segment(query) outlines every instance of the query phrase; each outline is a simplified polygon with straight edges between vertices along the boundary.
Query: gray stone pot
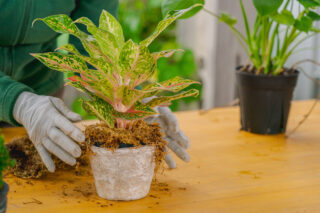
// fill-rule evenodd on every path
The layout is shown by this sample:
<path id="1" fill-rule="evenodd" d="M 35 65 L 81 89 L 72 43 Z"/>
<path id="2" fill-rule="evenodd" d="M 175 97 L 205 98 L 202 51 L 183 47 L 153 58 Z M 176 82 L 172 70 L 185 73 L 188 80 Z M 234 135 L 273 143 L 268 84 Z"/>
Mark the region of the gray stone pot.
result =
<path id="1" fill-rule="evenodd" d="M 113 152 L 103 148 L 92 146 L 91 149 L 93 153 L 90 157 L 90 161 L 93 174 L 95 180 L 95 184 L 98 195 L 102 198 L 110 200 L 124 200 L 122 201 L 136 200 L 144 197 L 149 193 L 150 187 L 153 177 L 155 167 L 154 156 L 154 147 L 148 146 L 144 146 L 140 148 L 121 148 Z"/>
<path id="2" fill-rule="evenodd" d="M 6 212 L 7 202 L 7 194 L 9 190 L 9 186 L 4 182 L 3 188 L 0 191 L 0 213 L 4 213 Z"/>

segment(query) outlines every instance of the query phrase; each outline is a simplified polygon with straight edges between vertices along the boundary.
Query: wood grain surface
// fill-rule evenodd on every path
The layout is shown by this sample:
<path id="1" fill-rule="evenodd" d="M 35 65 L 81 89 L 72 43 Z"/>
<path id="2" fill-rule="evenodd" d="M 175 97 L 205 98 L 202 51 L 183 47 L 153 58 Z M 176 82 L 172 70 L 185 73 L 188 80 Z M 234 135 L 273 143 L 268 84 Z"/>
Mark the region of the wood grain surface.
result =
<path id="1" fill-rule="evenodd" d="M 298 131 L 288 137 L 283 135 L 269 136 L 261 136 L 239 131 L 239 108 L 217 108 L 201 115 L 198 111 L 177 113 L 181 127 L 193 142 L 189 152 L 191 156 L 191 163 L 185 163 L 177 159 L 178 168 L 174 170 L 165 169 L 163 173 L 157 175 L 158 182 L 152 186 L 150 193 L 145 199 L 129 202 L 117 202 L 100 199 L 96 194 L 91 175 L 77 176 L 72 172 L 57 172 L 41 180 L 24 180 L 8 175 L 5 180 L 10 186 L 8 213 L 31 213 L 90 212 L 234 212 L 320 212 L 320 103 L 315 109 L 311 116 L 301 127 Z M 289 123 L 288 133 L 297 124 L 312 105 L 313 101 L 293 102 Z M 26 133 L 22 128 L 10 128 L 2 130 L 7 141 Z"/>

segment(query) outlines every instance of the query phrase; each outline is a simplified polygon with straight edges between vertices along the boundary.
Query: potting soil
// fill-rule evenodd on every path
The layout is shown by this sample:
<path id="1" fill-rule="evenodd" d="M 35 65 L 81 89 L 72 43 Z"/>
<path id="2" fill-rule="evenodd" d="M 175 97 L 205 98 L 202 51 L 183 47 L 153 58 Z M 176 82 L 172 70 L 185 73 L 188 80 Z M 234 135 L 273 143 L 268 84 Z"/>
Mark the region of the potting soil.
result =
<path id="1" fill-rule="evenodd" d="M 16 164 L 14 168 L 8 170 L 12 173 L 16 176 L 22 178 L 32 178 L 36 179 L 44 177 L 44 176 L 49 173 L 42 161 L 40 156 L 36 150 L 34 146 L 27 135 L 23 137 L 19 138 L 12 141 L 7 144 L 6 145 L 9 151 L 11 157 L 16 160 Z M 62 161 L 56 157 L 52 155 L 52 157 L 56 166 L 56 169 L 62 169 L 74 170 L 77 175 L 81 175 L 85 172 L 80 167 L 88 165 L 88 161 L 86 157 L 86 146 L 81 146 L 82 152 L 81 158 L 77 159 L 77 165 L 73 167 L 66 164 Z"/>

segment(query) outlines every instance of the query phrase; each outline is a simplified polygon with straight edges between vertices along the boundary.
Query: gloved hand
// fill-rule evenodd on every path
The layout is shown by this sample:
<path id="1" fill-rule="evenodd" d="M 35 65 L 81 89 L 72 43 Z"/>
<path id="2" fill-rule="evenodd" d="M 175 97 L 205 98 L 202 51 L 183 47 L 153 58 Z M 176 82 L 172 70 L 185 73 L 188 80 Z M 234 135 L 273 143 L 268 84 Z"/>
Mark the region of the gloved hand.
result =
<path id="1" fill-rule="evenodd" d="M 150 123 L 154 123 L 154 122 L 158 123 L 162 130 L 165 136 L 164 140 L 165 139 L 168 143 L 168 147 L 181 159 L 186 162 L 190 162 L 190 156 L 186 151 L 190 146 L 190 142 L 187 136 L 180 130 L 177 118 L 168 107 L 162 107 L 158 106 L 153 109 L 159 113 L 159 114 L 146 118 L 146 122 Z M 165 156 L 165 160 L 169 167 L 170 168 L 176 168 L 176 164 L 171 155 L 169 153 Z M 151 100 L 146 98 L 143 102 L 145 103 Z"/>
<path id="2" fill-rule="evenodd" d="M 84 142 L 85 138 L 84 134 L 70 121 L 81 121 L 81 116 L 71 111 L 70 111 L 61 99 L 53 97 L 37 95 L 29 92 L 24 92 L 19 95 L 14 107 L 13 114 L 16 121 L 23 125 L 27 131 L 29 136 L 40 156 L 43 162 L 50 172 L 55 172 L 55 166 L 49 152 L 55 155 L 67 164 L 72 165 L 76 164 L 76 158 L 81 156 L 81 150 L 79 146 L 75 141 L 80 142 Z"/>

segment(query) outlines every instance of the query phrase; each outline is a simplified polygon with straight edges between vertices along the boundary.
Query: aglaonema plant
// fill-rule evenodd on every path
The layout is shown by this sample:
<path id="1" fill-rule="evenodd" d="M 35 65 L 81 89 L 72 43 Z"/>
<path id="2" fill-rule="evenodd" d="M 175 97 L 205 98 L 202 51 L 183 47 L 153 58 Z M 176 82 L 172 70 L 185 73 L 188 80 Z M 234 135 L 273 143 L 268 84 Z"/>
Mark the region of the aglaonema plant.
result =
<path id="1" fill-rule="evenodd" d="M 198 91 L 194 89 L 179 92 L 190 85 L 198 82 L 178 77 L 162 82 L 152 82 L 151 80 L 157 69 L 157 60 L 161 57 L 170 57 L 176 50 L 169 50 L 158 52 L 150 53 L 148 47 L 153 40 L 173 22 L 178 18 L 195 8 L 202 5 L 195 5 L 191 7 L 183 10 L 169 12 L 165 18 L 159 23 L 152 35 L 142 41 L 138 44 L 131 40 L 125 41 L 121 25 L 113 16 L 106 11 L 102 11 L 98 27 L 92 21 L 85 17 L 80 18 L 74 21 L 65 14 L 55 15 L 35 20 L 40 20 L 47 24 L 50 28 L 59 33 L 67 33 L 78 38 L 89 55 L 89 56 L 81 54 L 72 44 L 68 44 L 57 49 L 66 51 L 70 54 L 65 54 L 58 52 L 36 53 L 32 55 L 49 68 L 55 70 L 68 73 L 79 73 L 69 78 L 68 84 L 87 94 L 91 98 L 88 100 L 82 99 L 84 109 L 112 127 L 123 128 L 130 128 L 131 124 L 136 120 L 145 118 L 156 113 L 154 107 L 160 105 L 168 105 L 171 101 L 185 97 L 194 96 L 198 96 Z M 79 30 L 76 24 L 81 24 L 85 25 L 89 34 Z M 163 91 L 176 93 L 170 96 L 160 96 Z M 147 103 L 142 102 L 143 99 L 155 96 L 152 100 Z"/>
<path id="2" fill-rule="evenodd" d="M 284 67 L 287 60 L 302 43 L 311 37 L 319 33 L 319 29 L 315 27 L 315 22 L 320 21 L 320 16 L 314 11 L 320 7 L 320 0 L 252 0 L 257 12 L 257 15 L 253 25 L 250 25 L 242 0 L 239 0 L 240 6 L 242 13 L 245 29 L 245 34 L 241 33 L 236 27 L 237 19 L 227 13 L 223 13 L 219 15 L 213 13 L 205 9 L 208 12 L 216 17 L 222 22 L 228 25 L 238 40 L 249 57 L 255 69 L 257 74 L 263 73 L 277 75 L 285 71 Z M 299 14 L 295 17 L 293 13 L 294 4 L 299 5 Z"/>

